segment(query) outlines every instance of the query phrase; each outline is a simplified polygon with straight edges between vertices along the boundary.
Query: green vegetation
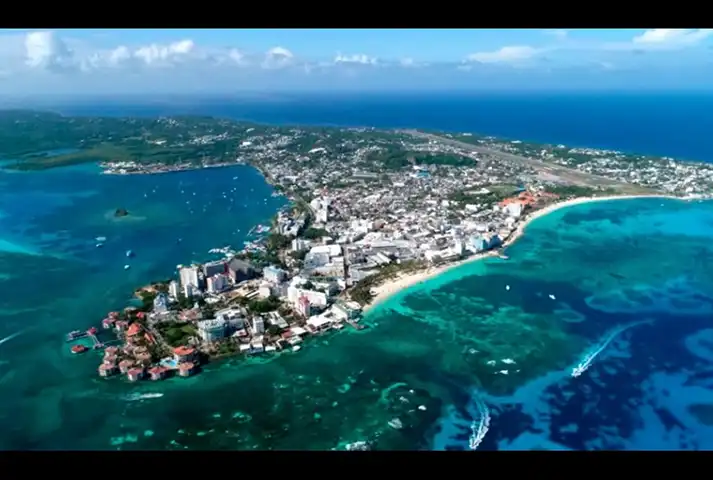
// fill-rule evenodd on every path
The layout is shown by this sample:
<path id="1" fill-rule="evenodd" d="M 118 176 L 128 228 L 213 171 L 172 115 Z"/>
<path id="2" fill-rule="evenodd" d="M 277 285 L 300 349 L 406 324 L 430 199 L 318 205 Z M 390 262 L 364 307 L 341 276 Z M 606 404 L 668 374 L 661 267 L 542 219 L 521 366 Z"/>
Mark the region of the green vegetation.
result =
<path id="1" fill-rule="evenodd" d="M 225 340 L 217 343 L 218 350 L 216 354 L 220 356 L 227 355 L 235 354 L 238 350 L 238 345 L 230 340 Z"/>
<path id="2" fill-rule="evenodd" d="M 302 235 L 306 239 L 310 239 L 312 240 L 321 238 L 329 235 L 328 231 L 324 229 L 312 227 L 308 227 Z"/>
<path id="3" fill-rule="evenodd" d="M 167 344 L 173 347 L 177 347 L 181 345 L 185 345 L 191 337 L 197 336 L 197 329 L 191 322 L 173 322 L 171 323 L 161 323 L 157 325 L 157 329 Z"/>
<path id="4" fill-rule="evenodd" d="M 284 235 L 277 233 L 270 233 L 266 239 L 266 248 L 269 250 L 279 250 L 283 249 L 287 247 L 291 244 L 291 239 Z"/>
<path id="5" fill-rule="evenodd" d="M 384 168 L 388 170 L 398 170 L 412 165 L 459 166 L 475 166 L 476 160 L 467 157 L 449 154 L 434 154 L 426 152 L 416 152 L 403 149 L 401 146 L 390 145 L 383 149 L 372 153 L 367 157 L 369 161 L 380 164 Z"/>
<path id="6" fill-rule="evenodd" d="M 399 264 L 390 264 L 383 267 L 376 273 L 361 280 L 354 285 L 350 292 L 350 297 L 362 305 L 366 305 L 370 303 L 373 298 L 371 291 L 372 288 L 398 276 L 399 274 L 413 272 L 421 269 L 425 266 L 423 261 L 412 260 L 406 261 Z"/>
<path id="7" fill-rule="evenodd" d="M 157 295 L 157 293 L 145 291 L 141 291 L 138 295 L 141 301 L 141 305 L 138 310 L 145 312 L 149 312 L 153 310 L 153 303 Z"/>
<path id="8" fill-rule="evenodd" d="M 293 251 L 289 252 L 289 256 L 298 261 L 304 261 L 305 258 L 308 252 L 308 250 L 300 250 L 298 251 Z"/>
<path id="9" fill-rule="evenodd" d="M 276 336 L 280 334 L 282 330 L 279 326 L 275 325 L 269 325 L 266 330 L 266 333 L 270 336 Z"/>
<path id="10" fill-rule="evenodd" d="M 513 185 L 495 185 L 488 187 L 488 193 L 478 193 L 475 191 L 468 191 L 464 190 L 455 192 L 449 195 L 449 200 L 460 205 L 484 203 L 489 204 L 497 203 L 507 198 L 517 194 L 518 188 Z"/>
<path id="11" fill-rule="evenodd" d="M 277 310 L 281 304 L 279 298 L 271 296 L 265 299 L 255 299 L 249 301 L 248 306 L 249 310 L 254 313 L 265 313 Z"/>
<path id="12" fill-rule="evenodd" d="M 0 111 L 0 158 L 14 161 L 5 168 L 24 170 L 35 170 L 98 161 L 131 161 L 143 164 L 183 164 L 216 163 L 234 160 L 241 141 L 249 135 L 281 131 L 279 127 L 259 126 L 228 120 L 205 117 L 178 116 L 170 119 L 102 117 L 65 117 L 57 113 L 14 110 Z M 254 132 L 246 133 L 249 127 L 255 128 Z M 193 139 L 202 137 L 199 143 Z"/>

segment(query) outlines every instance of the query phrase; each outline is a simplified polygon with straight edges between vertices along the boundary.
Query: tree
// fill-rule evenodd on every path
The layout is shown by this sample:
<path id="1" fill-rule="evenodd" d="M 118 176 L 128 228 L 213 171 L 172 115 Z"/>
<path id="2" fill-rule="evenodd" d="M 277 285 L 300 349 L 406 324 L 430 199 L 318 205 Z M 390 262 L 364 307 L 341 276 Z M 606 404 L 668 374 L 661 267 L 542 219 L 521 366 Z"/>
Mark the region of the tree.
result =
<path id="1" fill-rule="evenodd" d="M 280 334 L 282 330 L 279 326 L 275 325 L 271 325 L 267 327 L 266 331 L 269 336 L 276 336 Z"/>

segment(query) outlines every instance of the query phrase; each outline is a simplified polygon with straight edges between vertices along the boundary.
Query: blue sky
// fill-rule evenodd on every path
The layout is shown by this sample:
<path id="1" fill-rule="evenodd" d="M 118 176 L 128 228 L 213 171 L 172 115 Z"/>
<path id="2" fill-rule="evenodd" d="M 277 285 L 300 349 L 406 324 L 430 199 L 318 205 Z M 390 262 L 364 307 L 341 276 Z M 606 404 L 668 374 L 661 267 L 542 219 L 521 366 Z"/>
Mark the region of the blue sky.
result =
<path id="1" fill-rule="evenodd" d="M 65 30 L 50 31 L 0 30 L 0 95 L 68 94 L 181 93 L 239 93 L 245 91 L 440 90 L 705 89 L 713 85 L 712 29 L 584 29 L 576 30 L 508 29 L 335 29 L 97 30 Z"/>

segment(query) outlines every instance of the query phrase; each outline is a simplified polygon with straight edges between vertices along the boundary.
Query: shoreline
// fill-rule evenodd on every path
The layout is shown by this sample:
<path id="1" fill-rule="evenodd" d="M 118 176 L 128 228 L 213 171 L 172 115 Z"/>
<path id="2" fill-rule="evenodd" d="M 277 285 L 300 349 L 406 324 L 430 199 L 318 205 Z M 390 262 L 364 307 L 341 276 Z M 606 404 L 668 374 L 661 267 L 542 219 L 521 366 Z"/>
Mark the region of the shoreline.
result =
<path id="1" fill-rule="evenodd" d="M 96 164 L 103 169 L 101 175 L 153 175 L 200 170 L 205 169 L 230 167 L 249 164 L 242 162 L 229 162 L 212 164 L 198 165 L 193 164 L 177 165 L 169 165 L 155 164 L 144 166 L 135 170 L 120 172 L 111 167 L 105 162 L 100 162 Z"/>
<path id="2" fill-rule="evenodd" d="M 433 266 L 418 272 L 400 275 L 377 286 L 372 288 L 375 294 L 370 303 L 363 307 L 363 313 L 367 313 L 375 307 L 402 291 L 420 283 L 427 281 L 448 271 L 466 264 L 482 260 L 486 258 L 499 256 L 501 250 L 511 245 L 523 235 L 527 226 L 533 221 L 563 208 L 589 203 L 606 201 L 649 198 L 653 199 L 658 198 L 663 199 L 685 201 L 690 199 L 673 195 L 659 194 L 633 194 L 631 195 L 612 195 L 597 197 L 580 197 L 554 203 L 530 213 L 522 219 L 517 228 L 506 238 L 501 247 L 481 253 L 441 266 Z"/>

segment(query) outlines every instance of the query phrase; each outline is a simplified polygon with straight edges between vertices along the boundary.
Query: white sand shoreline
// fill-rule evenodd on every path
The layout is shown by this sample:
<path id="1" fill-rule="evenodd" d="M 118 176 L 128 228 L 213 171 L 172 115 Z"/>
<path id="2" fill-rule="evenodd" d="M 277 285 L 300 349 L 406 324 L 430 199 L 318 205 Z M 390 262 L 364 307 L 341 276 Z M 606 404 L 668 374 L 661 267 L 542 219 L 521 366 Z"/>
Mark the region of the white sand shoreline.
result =
<path id="1" fill-rule="evenodd" d="M 401 291 L 412 286 L 437 276 L 449 270 L 471 262 L 477 261 L 490 257 L 498 256 L 499 252 L 495 250 L 491 250 L 461 260 L 437 267 L 433 266 L 421 271 L 401 275 L 371 289 L 375 294 L 370 304 L 364 307 L 364 313 Z M 594 202 L 629 199 L 656 198 L 686 201 L 686 198 L 671 195 L 657 194 L 642 194 L 640 195 L 624 195 L 593 197 L 581 197 L 555 203 L 531 213 L 524 218 L 516 229 L 504 242 L 502 248 L 509 246 L 522 236 L 527 226 L 533 221 L 557 210 L 576 205 Z"/>

